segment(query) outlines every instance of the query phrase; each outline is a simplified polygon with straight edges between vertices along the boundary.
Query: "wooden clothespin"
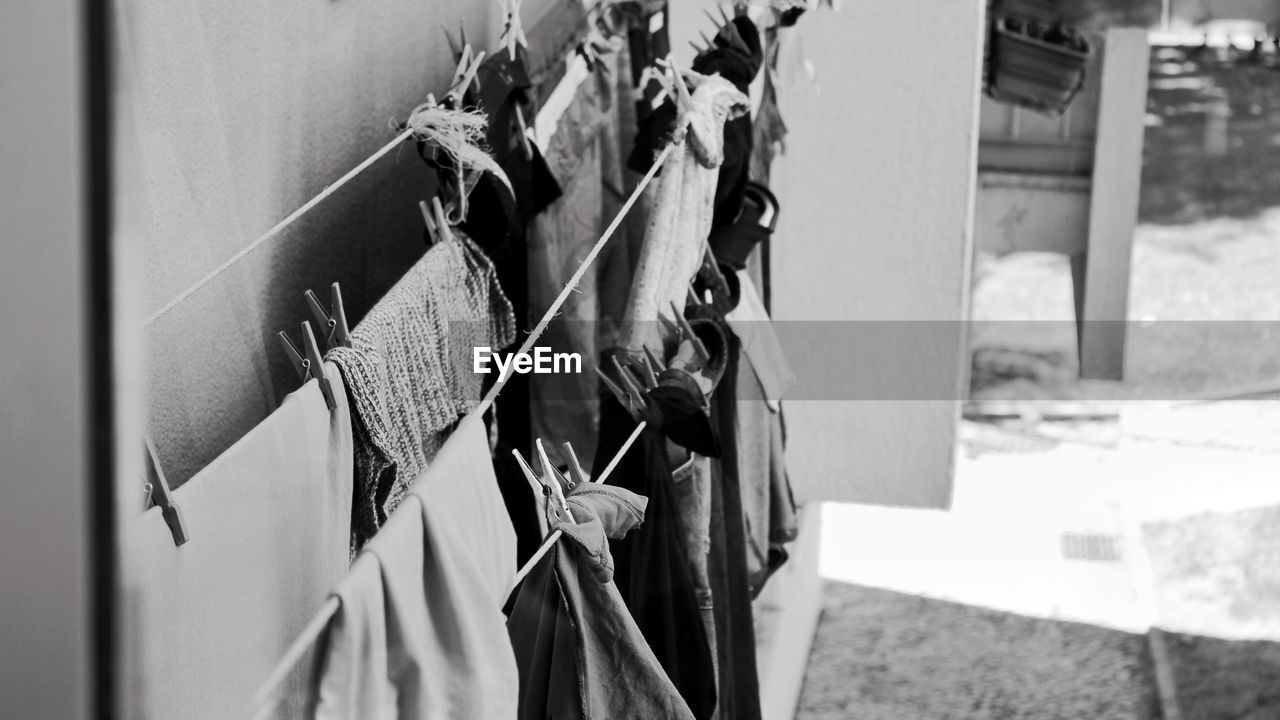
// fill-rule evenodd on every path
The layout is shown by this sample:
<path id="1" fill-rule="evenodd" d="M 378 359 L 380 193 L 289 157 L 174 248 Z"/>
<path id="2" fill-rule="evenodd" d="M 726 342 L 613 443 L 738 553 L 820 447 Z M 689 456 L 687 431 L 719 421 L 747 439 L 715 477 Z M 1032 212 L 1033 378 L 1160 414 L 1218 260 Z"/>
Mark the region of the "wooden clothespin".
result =
<path id="1" fill-rule="evenodd" d="M 711 15 L 709 11 L 703 11 L 717 27 L 717 37 L 722 37 L 729 46 L 745 54 L 750 55 L 751 51 L 732 19 L 725 11 L 723 6 L 717 6 L 720 16 L 720 21 Z"/>
<path id="2" fill-rule="evenodd" d="M 351 346 L 351 338 L 341 294 L 339 283 L 335 282 L 331 284 L 331 309 L 326 309 L 312 290 L 306 290 L 305 296 L 317 323 L 320 327 L 325 328 L 326 349 Z"/>
<path id="3" fill-rule="evenodd" d="M 523 0 L 500 0 L 506 15 L 506 24 L 501 36 L 500 41 L 508 51 L 510 59 L 514 61 L 517 57 L 517 49 L 522 47 L 527 49 L 528 43 L 519 13 Z"/>
<path id="4" fill-rule="evenodd" d="M 687 320 L 673 301 L 671 307 L 675 321 L 671 322 L 664 317 L 660 316 L 669 329 L 674 329 L 677 342 L 689 341 L 700 363 L 705 364 L 710 360 L 710 356 L 705 346 L 695 333 Z"/>
<path id="5" fill-rule="evenodd" d="M 468 40 L 466 34 L 465 25 L 460 19 L 459 24 L 459 37 L 455 38 L 448 29 L 442 25 L 441 29 L 450 47 L 455 62 L 460 60 L 464 47 L 468 45 Z"/>
<path id="6" fill-rule="evenodd" d="M 541 438 L 536 438 L 535 443 L 546 484 L 549 485 L 559 508 L 570 522 L 576 522 L 567 504 L 567 500 L 564 492 L 570 481 L 562 475 L 550 460 L 546 452 Z"/>
<path id="7" fill-rule="evenodd" d="M 727 280 L 719 268 L 719 264 L 710 248 L 709 242 L 704 242 L 704 250 L 701 271 L 705 279 L 715 292 L 725 296 L 730 295 L 730 287 Z"/>
<path id="8" fill-rule="evenodd" d="M 570 442 L 565 441 L 562 446 L 568 459 L 570 475 L 574 478 L 574 485 L 589 483 L 591 478 L 581 464 Z"/>
<path id="9" fill-rule="evenodd" d="M 613 360 L 614 367 L 619 375 L 620 385 L 616 382 L 605 372 L 597 367 L 596 372 L 600 379 L 632 418 L 640 422 L 648 418 L 648 410 L 644 390 L 630 373 L 622 367 L 615 356 Z"/>
<path id="10" fill-rule="evenodd" d="M 535 442 L 541 465 L 541 475 L 535 473 L 518 449 L 512 448 L 512 454 L 535 496 L 535 503 L 537 507 L 541 534 L 545 537 L 549 531 L 547 503 L 554 501 L 555 514 L 573 522 L 573 517 L 568 507 L 558 470 L 551 464 L 541 440 L 537 438 Z"/>
<path id="11" fill-rule="evenodd" d="M 433 215 L 433 211 L 426 201 L 419 201 L 418 205 L 426 228 L 428 232 L 428 246 L 433 245 L 439 241 L 438 229 Z"/>
<path id="12" fill-rule="evenodd" d="M 551 493 L 550 489 L 535 475 L 518 449 L 513 448 L 512 453 L 522 473 L 529 485 L 534 496 L 536 514 L 540 535 L 544 537 L 549 533 L 549 524 L 547 518 L 547 503 Z"/>
<path id="13" fill-rule="evenodd" d="M 454 109 L 462 108 L 464 95 L 474 82 L 480 66 L 486 54 L 483 50 L 474 56 L 471 46 L 468 42 L 464 46 L 449 89 L 442 104 Z"/>
<path id="14" fill-rule="evenodd" d="M 301 323 L 302 329 L 303 349 L 299 349 L 284 331 L 279 331 L 277 337 L 303 383 L 313 378 L 317 380 L 329 411 L 337 410 L 337 403 L 331 383 L 325 375 L 323 369 L 323 362 L 316 339 L 309 322 L 305 321 Z"/>
<path id="15" fill-rule="evenodd" d="M 656 372 L 661 372 L 667 369 L 665 364 L 657 357 L 649 347 L 645 346 L 644 350 L 646 361 L 650 368 L 650 374 L 652 374 L 656 368 Z M 656 376 L 654 379 L 654 384 L 656 384 Z"/>
<path id="16" fill-rule="evenodd" d="M 670 95 L 677 110 L 677 124 L 672 138 L 677 142 L 682 141 L 688 115 L 693 111 L 692 97 L 682 72 L 670 58 L 655 61 L 665 72 L 657 76 L 668 95 Z"/>
<path id="17" fill-rule="evenodd" d="M 181 546 L 190 539 L 181 509 L 172 496 L 172 492 L 162 471 L 154 444 L 150 437 L 144 438 L 147 456 L 147 485 L 151 502 L 160 509 L 163 518 L 171 533 L 175 546 Z"/>
<path id="18" fill-rule="evenodd" d="M 426 201 L 419 201 L 419 208 L 430 237 L 432 245 L 452 237 L 450 230 L 451 224 L 438 196 L 434 196 L 429 207 Z"/>

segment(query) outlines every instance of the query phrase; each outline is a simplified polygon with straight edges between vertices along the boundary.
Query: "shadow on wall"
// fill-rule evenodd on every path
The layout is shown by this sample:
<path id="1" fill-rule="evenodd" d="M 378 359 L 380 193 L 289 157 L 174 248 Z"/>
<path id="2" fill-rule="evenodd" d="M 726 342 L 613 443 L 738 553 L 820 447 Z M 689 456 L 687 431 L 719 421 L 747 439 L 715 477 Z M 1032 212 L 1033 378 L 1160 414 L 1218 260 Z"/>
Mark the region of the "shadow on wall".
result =
<path id="1" fill-rule="evenodd" d="M 1086 624 L 1043 619 L 849 584 L 829 582 L 797 714 L 799 720 L 854 718 L 861 720 L 1012 720 L 1159 720 L 1161 713 L 1146 636 Z M 1280 717 L 1280 643 L 1232 641 L 1166 633 L 1184 717 L 1190 720 L 1257 720 Z"/>

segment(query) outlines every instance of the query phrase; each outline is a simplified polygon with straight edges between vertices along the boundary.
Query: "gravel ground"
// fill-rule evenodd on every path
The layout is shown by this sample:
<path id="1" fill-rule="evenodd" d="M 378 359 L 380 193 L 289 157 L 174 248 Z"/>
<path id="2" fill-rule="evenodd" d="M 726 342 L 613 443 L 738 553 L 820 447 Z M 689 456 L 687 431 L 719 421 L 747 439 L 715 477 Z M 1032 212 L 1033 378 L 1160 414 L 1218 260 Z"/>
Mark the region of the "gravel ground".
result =
<path id="1" fill-rule="evenodd" d="M 824 612 L 816 636 L 796 718 L 802 720 L 853 719 L 857 720 L 1154 720 L 1159 717 L 1143 636 L 1083 624 L 1045 620 L 860 586 L 832 583 L 827 588 Z"/>

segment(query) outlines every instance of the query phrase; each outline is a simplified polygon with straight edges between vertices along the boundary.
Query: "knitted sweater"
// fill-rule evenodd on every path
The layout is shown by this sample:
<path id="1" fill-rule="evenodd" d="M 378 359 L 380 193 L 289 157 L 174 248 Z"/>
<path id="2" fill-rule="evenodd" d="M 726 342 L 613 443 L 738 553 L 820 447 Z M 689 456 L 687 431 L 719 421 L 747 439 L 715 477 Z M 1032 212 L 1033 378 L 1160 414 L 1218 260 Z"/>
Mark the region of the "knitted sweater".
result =
<path id="1" fill-rule="evenodd" d="M 436 243 L 352 330 L 352 346 L 335 348 L 325 356 L 340 367 L 352 405 L 355 448 L 355 475 L 352 526 L 353 553 L 373 536 L 416 478 L 425 470 L 454 424 L 479 402 L 483 377 L 471 371 L 471 355 L 475 346 L 506 347 L 515 340 L 515 322 L 511 306 L 499 285 L 491 262 L 469 238 L 455 229 L 456 239 Z"/>

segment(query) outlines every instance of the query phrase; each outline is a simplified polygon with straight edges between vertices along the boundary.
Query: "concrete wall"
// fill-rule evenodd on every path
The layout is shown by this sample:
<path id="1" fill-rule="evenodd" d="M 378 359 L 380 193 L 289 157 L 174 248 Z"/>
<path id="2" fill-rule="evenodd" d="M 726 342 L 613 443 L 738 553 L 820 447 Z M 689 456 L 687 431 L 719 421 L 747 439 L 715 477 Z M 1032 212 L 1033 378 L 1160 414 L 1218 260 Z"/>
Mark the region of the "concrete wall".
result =
<path id="1" fill-rule="evenodd" d="M 773 298 L 776 321 L 833 321 L 785 331 L 810 341 L 793 349 L 793 360 L 830 379 L 829 389 L 805 387 L 800 399 L 787 402 L 788 462 L 797 493 L 806 499 L 943 507 L 949 503 L 959 403 L 967 383 L 967 352 L 962 323 L 967 317 L 984 5 L 980 0 L 922 0 L 869 6 L 844 2 L 842 11 L 812 10 L 783 39 L 781 106 L 789 130 L 785 153 L 775 167 L 773 187 L 783 205 L 774 242 Z M 907 401 L 857 401 L 854 385 L 887 369 L 898 380 L 909 377 L 935 399 Z M 677 51 L 689 54 L 687 40 L 710 25 L 697 3 L 678 3 L 672 22 Z M 924 331 L 881 326 L 872 332 L 844 321 L 918 321 L 946 321 Z M 888 338 L 889 348 L 858 343 L 867 336 Z"/>
<path id="2" fill-rule="evenodd" d="M 142 260 L 130 281 L 142 284 L 140 304 L 148 316 L 392 138 L 389 120 L 402 120 L 430 92 L 442 92 L 453 72 L 452 59 L 440 27 L 464 27 L 480 48 L 493 48 L 499 30 L 498 3 L 461 0 L 313 0 L 197 2 L 190 0 L 145 0 L 118 4 L 124 97 L 136 151 L 124 158 L 134 179 L 127 199 L 139 219 L 137 235 L 127 239 Z M 429 174 L 410 145 L 382 160 L 293 226 L 147 328 L 150 428 L 171 481 L 181 484 L 269 413 L 299 383 L 273 336 L 281 328 L 297 333 L 299 322 L 309 316 L 301 293 L 341 281 L 350 319 L 354 324 L 423 251 L 417 201 L 430 196 Z M 527 0 L 522 14 L 530 27 L 552 4 L 553 0 Z"/>

